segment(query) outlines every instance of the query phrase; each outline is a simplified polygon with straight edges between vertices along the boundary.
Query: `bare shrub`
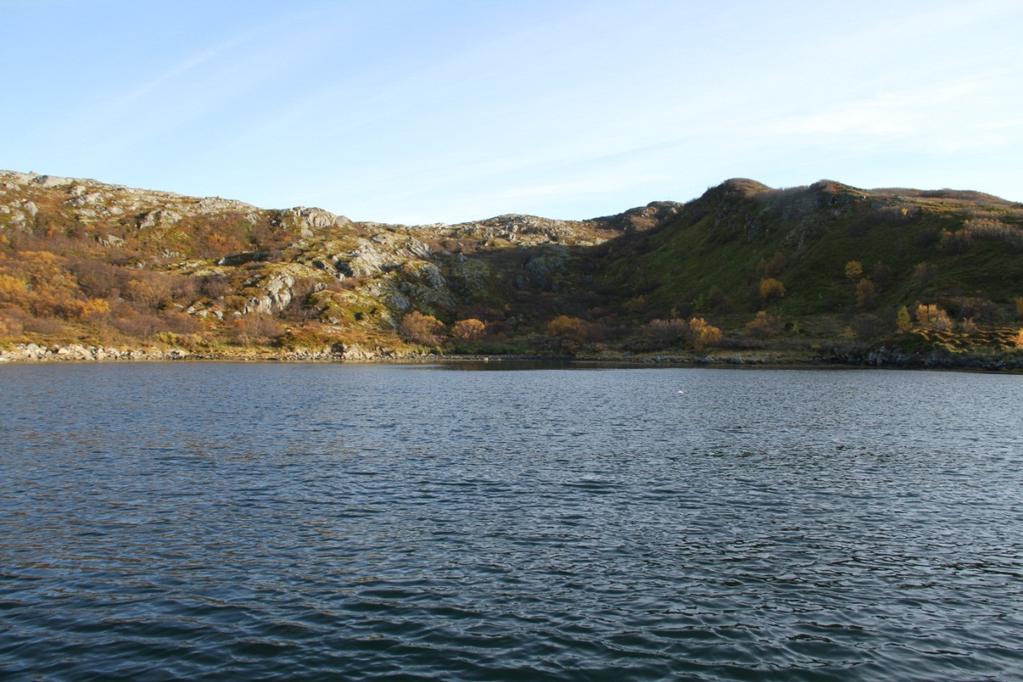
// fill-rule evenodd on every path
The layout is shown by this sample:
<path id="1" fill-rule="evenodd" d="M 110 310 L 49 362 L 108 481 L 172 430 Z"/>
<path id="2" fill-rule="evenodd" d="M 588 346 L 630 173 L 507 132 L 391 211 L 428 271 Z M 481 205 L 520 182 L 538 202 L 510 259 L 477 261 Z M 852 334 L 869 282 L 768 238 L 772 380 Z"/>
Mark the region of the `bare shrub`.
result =
<path id="1" fill-rule="evenodd" d="M 70 271 L 74 274 L 82 291 L 90 296 L 102 298 L 117 297 L 128 273 L 122 268 L 99 261 L 84 258 L 72 261 L 69 266 Z"/>
<path id="2" fill-rule="evenodd" d="M 404 316 L 400 325 L 399 331 L 403 338 L 414 343 L 430 346 L 437 346 L 442 343 L 444 327 L 443 323 L 435 317 L 416 311 L 412 311 Z"/>
<path id="3" fill-rule="evenodd" d="M 222 275 L 208 275 L 199 279 L 199 292 L 204 296 L 212 300 L 216 300 L 221 298 L 229 293 L 231 288 L 228 278 Z"/>
<path id="4" fill-rule="evenodd" d="M 49 336 L 60 336 L 66 331 L 66 325 L 62 321 L 52 318 L 30 316 L 22 322 L 23 330 L 26 332 L 39 334 Z"/>
<path id="5" fill-rule="evenodd" d="M 864 278 L 858 281 L 856 285 L 856 298 L 857 306 L 861 309 L 872 309 L 876 302 L 876 288 L 870 279 Z"/>
<path id="6" fill-rule="evenodd" d="M 672 318 L 668 319 L 653 319 L 645 326 L 644 335 L 656 348 L 663 348 L 683 343 L 689 337 L 689 327 L 685 319 Z"/>
<path id="7" fill-rule="evenodd" d="M 165 321 L 157 315 L 147 312 L 140 312 L 128 306 L 120 306 L 111 317 L 110 324 L 121 333 L 134 338 L 149 338 L 163 331 L 167 330 Z"/>
<path id="8" fill-rule="evenodd" d="M 255 344 L 265 344 L 280 336 L 284 333 L 284 327 L 270 315 L 262 314 L 254 314 L 238 317 L 233 323 L 231 329 L 232 339 L 237 343 L 242 345 Z"/>

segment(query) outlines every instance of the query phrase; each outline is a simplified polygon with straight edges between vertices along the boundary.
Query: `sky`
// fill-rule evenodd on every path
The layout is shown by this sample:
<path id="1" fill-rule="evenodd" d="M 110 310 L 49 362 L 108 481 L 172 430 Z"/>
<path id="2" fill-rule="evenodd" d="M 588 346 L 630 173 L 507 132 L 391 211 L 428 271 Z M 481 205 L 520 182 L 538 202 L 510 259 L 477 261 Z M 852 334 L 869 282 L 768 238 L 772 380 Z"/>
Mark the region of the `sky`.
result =
<path id="1" fill-rule="evenodd" d="M 1023 0 L 812 2 L 529 0 L 310 1 L 0 0 L 0 168 L 94 179 L 133 186 L 238 199 L 264 207 L 319 206 L 355 219 L 410 223 L 455 222 L 514 212 L 569 219 L 611 214 L 655 200 L 688 200 L 730 177 L 750 177 L 776 187 L 802 186 L 826 177 L 856 186 L 975 189 L 1023 201 Z"/>

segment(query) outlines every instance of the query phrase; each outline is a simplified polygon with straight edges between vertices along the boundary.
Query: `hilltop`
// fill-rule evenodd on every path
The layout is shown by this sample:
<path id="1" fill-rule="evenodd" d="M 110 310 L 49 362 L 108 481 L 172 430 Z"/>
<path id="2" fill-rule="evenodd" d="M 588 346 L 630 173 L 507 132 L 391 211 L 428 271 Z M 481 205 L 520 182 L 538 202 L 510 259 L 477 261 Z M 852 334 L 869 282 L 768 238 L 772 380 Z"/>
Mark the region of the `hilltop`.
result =
<path id="1" fill-rule="evenodd" d="M 358 359 L 412 356 L 425 353 L 549 354 L 609 358 L 665 356 L 686 359 L 1018 366 L 1023 292 L 1023 205 L 978 192 L 945 190 L 861 189 L 828 180 L 797 188 L 773 189 L 751 179 L 729 179 L 689 203 L 656 202 L 618 214 L 585 220 L 557 220 L 525 215 L 505 215 L 462 224 L 400 225 L 355 221 L 318 208 L 265 209 L 217 197 L 200 198 L 52 176 L 0 171 L 0 339 L 8 357 L 73 357 L 163 356 Z"/>

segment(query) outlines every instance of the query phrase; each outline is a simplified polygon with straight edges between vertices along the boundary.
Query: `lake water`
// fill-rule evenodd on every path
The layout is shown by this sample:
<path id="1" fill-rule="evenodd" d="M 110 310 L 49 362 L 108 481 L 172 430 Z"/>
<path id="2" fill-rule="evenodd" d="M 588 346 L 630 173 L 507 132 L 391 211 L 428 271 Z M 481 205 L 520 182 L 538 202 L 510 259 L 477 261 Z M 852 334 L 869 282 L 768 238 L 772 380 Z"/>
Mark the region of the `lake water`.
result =
<path id="1" fill-rule="evenodd" d="M 1002 680 L 1023 675 L 1023 376 L 931 372 L 666 369 L 569 369 L 477 371 L 469 367 L 298 365 L 155 364 L 0 366 L 0 677 L 71 679 L 407 679 Z"/>

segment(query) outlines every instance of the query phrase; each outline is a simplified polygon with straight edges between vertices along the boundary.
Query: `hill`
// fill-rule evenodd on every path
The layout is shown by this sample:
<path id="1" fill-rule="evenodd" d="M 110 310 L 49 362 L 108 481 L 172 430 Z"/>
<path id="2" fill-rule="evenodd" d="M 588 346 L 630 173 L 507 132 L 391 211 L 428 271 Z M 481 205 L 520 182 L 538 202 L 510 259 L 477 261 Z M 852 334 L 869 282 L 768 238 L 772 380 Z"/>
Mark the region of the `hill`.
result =
<path id="1" fill-rule="evenodd" d="M 512 214 L 456 225 L 407 226 L 354 221 L 318 208 L 264 209 L 220 198 L 198 198 L 66 178 L 3 171 L 0 175 L 0 339 L 8 358 L 163 356 L 369 359 L 426 353 L 565 354 L 607 358 L 669 356 L 681 359 L 1016 365 L 1023 291 L 1023 206 L 985 194 L 950 190 L 860 189 L 830 181 L 777 190 L 752 180 L 730 179 L 689 203 L 656 202 L 615 215 L 575 221 Z"/>

